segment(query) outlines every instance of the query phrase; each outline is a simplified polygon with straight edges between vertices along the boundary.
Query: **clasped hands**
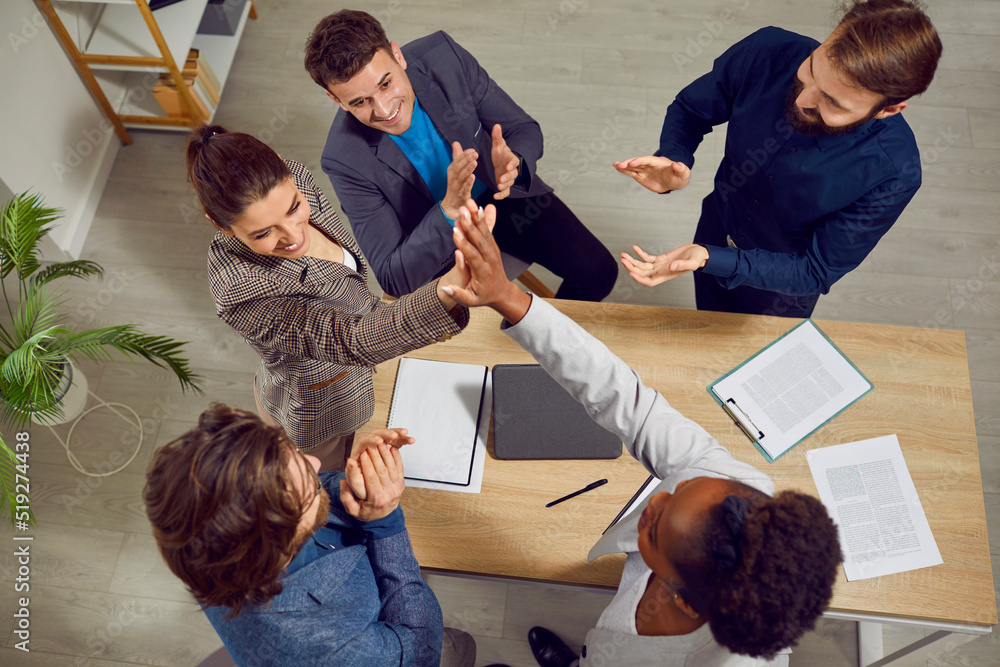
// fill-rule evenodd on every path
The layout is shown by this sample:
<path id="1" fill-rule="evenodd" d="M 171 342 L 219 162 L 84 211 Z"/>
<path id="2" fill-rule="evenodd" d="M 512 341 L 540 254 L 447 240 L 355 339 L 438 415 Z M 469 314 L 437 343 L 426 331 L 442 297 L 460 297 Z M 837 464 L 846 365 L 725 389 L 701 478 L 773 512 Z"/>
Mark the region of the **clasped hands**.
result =
<path id="1" fill-rule="evenodd" d="M 447 191 L 441 203 L 444 213 L 451 219 L 458 219 L 458 210 L 470 198 L 475 179 L 474 171 L 478 163 L 478 152 L 471 148 L 463 150 L 459 142 L 452 142 L 453 160 L 447 171 Z M 517 177 L 520 160 L 507 144 L 503 136 L 501 126 L 497 124 L 492 127 L 491 137 L 492 141 L 491 158 L 498 190 L 494 195 L 494 200 L 502 200 L 509 195 L 510 189 Z"/>
<path id="2" fill-rule="evenodd" d="M 395 511 L 405 486 L 403 466 L 398 447 L 413 443 L 415 438 L 407 437 L 407 429 L 377 429 L 363 436 L 353 445 L 351 457 L 346 462 L 344 478 L 340 482 L 340 498 L 344 507 L 351 516 L 365 522 L 382 518 Z"/>

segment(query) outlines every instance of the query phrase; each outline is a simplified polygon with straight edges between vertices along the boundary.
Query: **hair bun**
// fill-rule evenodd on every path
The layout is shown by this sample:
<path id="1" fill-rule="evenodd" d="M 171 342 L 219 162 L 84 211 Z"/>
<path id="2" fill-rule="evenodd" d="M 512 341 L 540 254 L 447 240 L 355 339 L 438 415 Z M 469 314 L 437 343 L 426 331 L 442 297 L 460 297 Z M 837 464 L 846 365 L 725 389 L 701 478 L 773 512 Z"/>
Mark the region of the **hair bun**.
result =
<path id="1" fill-rule="evenodd" d="M 206 145 L 209 139 L 217 135 L 227 133 L 227 130 L 221 125 L 211 125 L 204 124 L 201 129 L 202 134 L 201 139 L 201 144 Z"/>

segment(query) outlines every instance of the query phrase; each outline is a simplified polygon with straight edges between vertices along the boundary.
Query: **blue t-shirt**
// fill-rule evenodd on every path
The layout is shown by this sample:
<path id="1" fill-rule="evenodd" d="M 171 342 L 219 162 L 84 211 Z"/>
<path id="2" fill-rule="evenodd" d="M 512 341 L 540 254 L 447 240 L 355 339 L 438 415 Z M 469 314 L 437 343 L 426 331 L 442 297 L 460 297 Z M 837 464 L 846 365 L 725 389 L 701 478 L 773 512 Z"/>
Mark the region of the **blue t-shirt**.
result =
<path id="1" fill-rule="evenodd" d="M 452 161 L 452 150 L 421 106 L 415 97 L 413 116 L 409 127 L 402 135 L 389 135 L 416 169 L 436 201 L 441 202 L 447 191 L 447 171 Z M 476 199 L 486 190 L 486 186 L 477 178 L 471 192 L 472 199 Z"/>

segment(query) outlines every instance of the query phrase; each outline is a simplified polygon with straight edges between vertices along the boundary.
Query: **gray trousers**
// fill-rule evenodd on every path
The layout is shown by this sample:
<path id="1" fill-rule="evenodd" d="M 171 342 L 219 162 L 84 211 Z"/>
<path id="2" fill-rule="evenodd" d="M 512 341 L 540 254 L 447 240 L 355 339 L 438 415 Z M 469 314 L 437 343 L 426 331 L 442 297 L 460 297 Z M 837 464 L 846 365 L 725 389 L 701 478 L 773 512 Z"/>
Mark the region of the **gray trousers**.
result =
<path id="1" fill-rule="evenodd" d="M 444 630 L 442 650 L 441 667 L 474 667 L 476 655 L 476 646 L 474 638 L 466 632 L 453 628 L 445 627 Z"/>

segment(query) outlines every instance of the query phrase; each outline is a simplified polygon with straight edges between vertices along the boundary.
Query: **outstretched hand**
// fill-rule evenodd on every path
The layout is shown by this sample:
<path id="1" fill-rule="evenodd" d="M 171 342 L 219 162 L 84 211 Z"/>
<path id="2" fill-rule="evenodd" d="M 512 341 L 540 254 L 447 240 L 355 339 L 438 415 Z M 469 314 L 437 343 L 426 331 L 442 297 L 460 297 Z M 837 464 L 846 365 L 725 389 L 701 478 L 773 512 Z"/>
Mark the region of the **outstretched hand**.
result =
<path id="1" fill-rule="evenodd" d="M 662 255 L 652 255 L 644 251 L 637 245 L 632 246 L 639 259 L 634 258 L 627 253 L 621 253 L 621 261 L 631 277 L 640 284 L 651 287 L 672 279 L 683 274 L 703 267 L 707 261 L 709 256 L 708 250 L 703 246 L 695 244 L 687 244 Z"/>
<path id="2" fill-rule="evenodd" d="M 614 168 L 621 173 L 631 176 L 637 182 L 653 192 L 661 193 L 681 189 L 687 185 L 690 177 L 690 169 L 681 162 L 672 161 L 667 158 L 658 156 L 643 156 L 613 163 Z"/>
<path id="3" fill-rule="evenodd" d="M 453 234 L 457 249 L 455 253 L 456 267 L 469 277 L 465 286 L 448 285 L 441 288 L 459 303 L 471 307 L 487 306 L 493 308 L 512 324 L 518 323 L 527 311 L 531 298 L 506 278 L 499 250 L 491 232 L 497 212 L 491 204 L 483 210 L 476 207 L 474 201 L 470 200 L 461 209 Z"/>
<path id="4" fill-rule="evenodd" d="M 385 517 L 396 509 L 405 486 L 402 460 L 397 446 L 392 446 L 384 441 L 370 446 L 355 458 L 348 459 L 345 469 L 345 476 L 340 482 L 340 496 L 342 504 L 349 514 L 361 521 L 370 521 Z"/>
<path id="5" fill-rule="evenodd" d="M 353 444 L 351 453 L 349 455 L 350 458 L 357 458 L 358 455 L 371 447 L 376 447 L 381 444 L 385 443 L 392 447 L 398 448 L 415 442 L 414 438 L 407 435 L 408 430 L 404 428 L 397 428 L 393 429 L 383 428 L 375 428 L 370 432 L 356 439 Z"/>
<path id="6" fill-rule="evenodd" d="M 494 200 L 502 200 L 509 195 L 510 189 L 517 177 L 520 159 L 508 146 L 503 136 L 501 125 L 495 124 L 491 132 L 492 144 L 491 154 L 497 187 L 497 191 L 494 195 Z"/>

